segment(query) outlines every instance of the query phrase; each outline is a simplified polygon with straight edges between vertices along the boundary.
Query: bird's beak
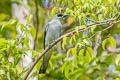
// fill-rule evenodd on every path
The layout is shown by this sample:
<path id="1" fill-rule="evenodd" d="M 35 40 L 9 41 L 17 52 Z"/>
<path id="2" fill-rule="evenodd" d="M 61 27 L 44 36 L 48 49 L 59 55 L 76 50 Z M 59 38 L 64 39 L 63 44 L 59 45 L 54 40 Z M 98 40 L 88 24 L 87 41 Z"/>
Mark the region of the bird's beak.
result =
<path id="1" fill-rule="evenodd" d="M 69 14 L 65 14 L 65 15 L 62 16 L 65 17 L 69 16 Z"/>

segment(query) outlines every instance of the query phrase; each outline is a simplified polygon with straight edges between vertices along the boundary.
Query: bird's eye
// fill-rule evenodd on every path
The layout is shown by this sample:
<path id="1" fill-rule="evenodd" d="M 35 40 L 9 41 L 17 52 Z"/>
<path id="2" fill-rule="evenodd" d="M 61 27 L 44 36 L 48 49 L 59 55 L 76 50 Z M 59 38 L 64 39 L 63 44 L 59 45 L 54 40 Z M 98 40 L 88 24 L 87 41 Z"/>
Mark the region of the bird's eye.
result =
<path id="1" fill-rule="evenodd" d="M 56 16 L 61 17 L 63 16 L 63 14 L 59 14 Z"/>

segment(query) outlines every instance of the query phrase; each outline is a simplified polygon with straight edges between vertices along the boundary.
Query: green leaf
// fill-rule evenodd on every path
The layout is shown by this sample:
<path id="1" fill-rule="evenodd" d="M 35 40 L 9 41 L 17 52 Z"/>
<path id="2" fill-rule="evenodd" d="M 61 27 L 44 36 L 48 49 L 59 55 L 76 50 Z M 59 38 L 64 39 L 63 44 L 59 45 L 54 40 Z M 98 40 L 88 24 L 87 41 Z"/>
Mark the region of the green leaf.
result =
<path id="1" fill-rule="evenodd" d="M 79 32 L 79 27 L 74 28 L 76 29 L 77 35 Z"/>
<path id="2" fill-rule="evenodd" d="M 76 42 L 76 38 L 74 34 L 72 37 L 75 42 Z"/>
<path id="3" fill-rule="evenodd" d="M 73 67 L 78 68 L 77 61 L 77 55 L 75 55 L 74 57 L 73 55 L 72 63 Z"/>
<path id="4" fill-rule="evenodd" d="M 69 44 L 72 45 L 73 39 L 71 38 L 70 37 Z"/>
<path id="5" fill-rule="evenodd" d="M 108 38 L 108 39 L 110 42 L 112 46 L 116 47 L 116 42 L 114 38 L 112 37 Z"/>
<path id="6" fill-rule="evenodd" d="M 30 48 L 29 45 L 29 38 L 21 38 L 21 43 L 27 45 L 25 46 L 29 49 Z"/>
<path id="7" fill-rule="evenodd" d="M 86 43 L 88 45 L 90 45 L 90 41 L 91 43 L 90 39 L 87 38 L 83 40 L 85 44 Z"/>
<path id="8" fill-rule="evenodd" d="M 7 44 L 8 42 L 8 40 L 0 39 L 0 44 Z"/>
<path id="9" fill-rule="evenodd" d="M 96 28 L 96 25 L 93 25 L 90 29 L 90 30 L 93 35 Z"/>
<path id="10" fill-rule="evenodd" d="M 56 57 L 56 59 L 64 59 L 65 58 L 65 54 L 57 54 Z"/>
<path id="11" fill-rule="evenodd" d="M 65 49 L 65 45 L 67 44 L 66 40 L 67 42 L 67 38 L 66 35 L 63 39 L 62 48 Z"/>
<path id="12" fill-rule="evenodd" d="M 78 68 L 76 69 L 72 72 L 69 73 L 70 76 L 76 74 L 77 74 L 82 71 L 82 68 Z"/>
<path id="13" fill-rule="evenodd" d="M 6 23 L 2 25 L 1 31 L 5 28 L 3 27 L 8 27 L 10 24 L 10 22 L 6 22 Z"/>
<path id="14" fill-rule="evenodd" d="M 51 59 L 50 58 L 49 62 L 51 69 L 53 66 Z"/>
<path id="15" fill-rule="evenodd" d="M 57 8 L 58 7 L 54 7 L 51 12 L 51 15 L 54 16 L 56 14 Z"/>
<path id="16" fill-rule="evenodd" d="M 62 66 L 62 73 L 63 73 L 67 64 L 67 62 L 66 60 Z"/>
<path id="17" fill-rule="evenodd" d="M 34 37 L 35 37 L 35 28 L 33 26 L 29 25 L 30 29 L 31 36 Z"/>
<path id="18" fill-rule="evenodd" d="M 22 32 L 25 27 L 26 29 L 26 26 L 23 26 L 25 25 L 19 22 L 17 25 L 17 27 L 20 27 L 20 29 Z"/>
<path id="19" fill-rule="evenodd" d="M 70 68 L 67 64 L 64 71 L 65 71 L 65 76 L 68 80 L 69 76 L 69 68 Z"/>
<path id="20" fill-rule="evenodd" d="M 10 27 L 14 25 L 15 25 L 15 28 L 18 21 L 17 18 L 13 17 L 11 20 L 2 25 L 1 31 L 2 31 L 4 27 Z"/>
<path id="21" fill-rule="evenodd" d="M 71 71 L 72 71 L 73 73 L 74 69 L 72 62 L 70 62 L 69 65 Z"/>
<path id="22" fill-rule="evenodd" d="M 90 57 L 93 57 L 94 53 L 92 48 L 91 47 L 87 47 L 87 51 L 89 52 Z"/>
<path id="23" fill-rule="evenodd" d="M 79 56 L 83 56 L 84 50 L 85 49 L 81 49 L 79 52 Z"/>
<path id="24" fill-rule="evenodd" d="M 0 75 L 4 74 L 5 76 L 5 70 L 4 69 L 0 69 Z"/>
<path id="25" fill-rule="evenodd" d="M 72 48 L 72 55 L 75 55 L 76 53 L 76 48 Z"/>
<path id="26" fill-rule="evenodd" d="M 0 22 L 6 19 L 7 17 L 7 15 L 2 13 L 0 13 L 1 19 L 0 17 Z"/>
<path id="27" fill-rule="evenodd" d="M 115 59 L 116 66 L 117 65 L 119 65 L 120 63 L 120 55 L 119 53 Z"/>
<path id="28" fill-rule="evenodd" d="M 30 14 L 27 18 L 28 23 L 30 23 L 32 19 L 33 16 Z"/>
<path id="29" fill-rule="evenodd" d="M 102 48 L 105 50 L 106 45 L 110 44 L 111 45 L 115 47 L 116 47 L 116 42 L 114 38 L 112 37 L 110 37 L 106 39 L 102 42 Z M 108 47 L 109 47 L 109 46 L 108 45 Z"/>
<path id="30" fill-rule="evenodd" d="M 106 40 L 107 42 L 106 38 L 102 43 L 102 47 L 105 51 Z"/>
<path id="31" fill-rule="evenodd" d="M 70 48 L 67 52 L 67 57 L 69 57 L 69 55 L 71 51 L 71 50 Z"/>

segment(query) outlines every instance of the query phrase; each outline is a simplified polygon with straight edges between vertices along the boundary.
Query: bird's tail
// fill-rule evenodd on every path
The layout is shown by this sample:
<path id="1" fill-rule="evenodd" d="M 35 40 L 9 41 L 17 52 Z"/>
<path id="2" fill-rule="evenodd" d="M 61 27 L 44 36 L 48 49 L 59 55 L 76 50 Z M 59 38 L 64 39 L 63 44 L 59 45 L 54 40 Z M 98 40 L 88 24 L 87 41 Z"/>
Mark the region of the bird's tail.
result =
<path id="1" fill-rule="evenodd" d="M 50 51 L 48 52 L 44 55 L 43 60 L 41 67 L 39 71 L 39 74 L 45 73 L 49 63 L 49 60 L 51 56 L 51 52 Z"/>

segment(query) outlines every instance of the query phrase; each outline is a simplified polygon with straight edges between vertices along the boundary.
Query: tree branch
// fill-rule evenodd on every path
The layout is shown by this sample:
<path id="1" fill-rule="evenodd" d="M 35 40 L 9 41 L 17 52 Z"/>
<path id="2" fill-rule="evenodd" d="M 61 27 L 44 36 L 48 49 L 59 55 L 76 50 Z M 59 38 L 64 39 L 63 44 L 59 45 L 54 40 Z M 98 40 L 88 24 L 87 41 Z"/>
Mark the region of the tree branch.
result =
<path id="1" fill-rule="evenodd" d="M 34 67 L 35 67 L 36 64 L 38 63 L 38 61 L 42 58 L 42 56 L 44 56 L 50 49 L 55 46 L 59 41 L 61 41 L 65 36 L 68 36 L 69 37 L 69 35 L 71 35 L 71 34 L 76 34 L 77 33 L 76 30 L 73 31 L 65 34 L 58 38 L 57 40 L 54 41 L 50 46 L 45 49 L 39 56 L 35 58 L 35 59 L 33 63 L 31 63 L 32 65 L 30 66 L 30 68 L 29 68 L 28 72 L 26 74 L 23 80 L 26 80 L 29 75 Z M 96 24 L 97 23 L 89 24 L 89 25 L 87 25 L 88 28 L 87 29 L 81 29 L 79 28 L 79 34 L 80 32 L 84 32 L 93 26 L 93 25 L 106 25 L 106 24 L 110 24 L 110 22 L 111 22 L 112 25 L 107 28 L 103 29 L 102 31 L 105 31 L 107 29 L 111 27 L 112 27 L 113 24 L 115 24 L 115 22 L 114 23 L 113 22 L 111 22 L 111 20 L 110 21 L 108 20 L 106 23 L 101 23 L 99 24 L 98 23 Z M 120 21 L 117 21 L 116 23 L 120 22 Z M 113 24 L 112 23 L 113 23 Z"/>
<path id="2" fill-rule="evenodd" d="M 119 22 L 120 22 L 120 20 L 119 20 L 115 22 L 112 22 L 110 26 L 102 30 L 97 32 L 90 37 L 90 39 L 94 37 L 97 33 L 102 32 L 110 28 L 115 24 Z"/>
<path id="3" fill-rule="evenodd" d="M 113 21 L 119 19 L 120 15 L 120 12 L 116 13 L 115 16 L 114 14 L 112 18 L 107 20 L 101 21 L 97 21 L 89 19 L 88 20 L 94 23 L 105 23 Z M 116 18 L 113 17 L 117 16 L 116 17 Z"/>
<path id="4" fill-rule="evenodd" d="M 120 48 L 116 48 L 112 46 L 111 46 L 107 48 L 107 51 L 110 52 L 115 53 L 119 53 L 120 52 Z"/>
<path id="5" fill-rule="evenodd" d="M 35 50 L 36 46 L 37 37 L 39 29 L 39 22 L 38 9 L 38 0 L 35 0 L 36 13 L 36 32 L 35 36 L 33 49 Z"/>

